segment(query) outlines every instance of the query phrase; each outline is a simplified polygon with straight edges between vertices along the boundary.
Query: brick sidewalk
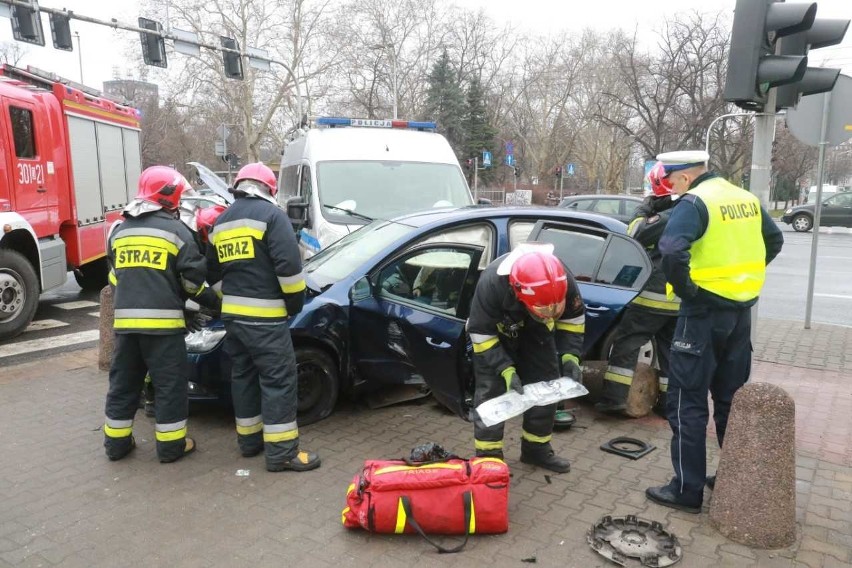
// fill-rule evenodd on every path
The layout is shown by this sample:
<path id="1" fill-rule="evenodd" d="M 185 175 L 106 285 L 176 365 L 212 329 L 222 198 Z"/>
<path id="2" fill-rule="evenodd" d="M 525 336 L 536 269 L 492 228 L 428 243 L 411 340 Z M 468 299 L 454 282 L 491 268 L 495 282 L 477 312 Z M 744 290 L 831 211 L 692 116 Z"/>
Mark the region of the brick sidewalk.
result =
<path id="1" fill-rule="evenodd" d="M 0 566 L 283 566 L 518 566 L 534 557 L 540 566 L 579 567 L 612 566 L 590 550 L 584 537 L 590 525 L 605 514 L 634 514 L 661 522 L 682 540 L 685 567 L 722 566 L 852 566 L 852 476 L 849 453 L 851 385 L 842 357 L 836 370 L 813 362 L 814 349 L 795 349 L 811 337 L 790 322 L 761 320 L 755 358 L 764 359 L 775 353 L 790 353 L 792 360 L 783 364 L 762 360 L 755 362 L 753 380 L 772 382 L 785 388 L 797 400 L 797 543 L 788 549 L 763 552 L 732 543 L 710 527 L 707 514 L 689 515 L 649 503 L 643 496 L 644 487 L 664 482 L 671 474 L 668 425 L 658 417 L 629 421 L 598 416 L 588 406 L 582 406 L 576 430 L 555 434 L 554 447 L 574 462 L 570 474 L 550 475 L 518 462 L 520 423 L 516 419 L 507 426 L 507 460 L 513 471 L 510 502 L 510 531 L 506 535 L 474 537 L 461 555 L 440 556 L 417 537 L 380 536 L 342 529 L 340 519 L 346 486 L 365 458 L 402 456 L 419 443 L 434 440 L 463 455 L 470 455 L 472 428 L 428 401 L 369 411 L 356 404 L 343 404 L 330 419 L 303 429 L 303 445 L 320 452 L 324 467 L 308 474 L 268 474 L 261 458 L 239 459 L 230 416 L 213 408 L 193 412 L 189 429 L 201 445 L 196 455 L 172 465 L 161 465 L 155 459 L 152 422 L 140 414 L 136 427 L 138 450 L 126 460 L 112 464 L 103 456 L 101 427 L 106 374 L 97 370 L 95 349 L 4 369 L 0 381 L 0 451 L 4 457 L 0 483 Z M 599 444 L 623 434 L 655 443 L 657 450 L 635 462 L 599 451 Z M 814 329 L 846 342 L 850 334 L 843 328 Z"/>

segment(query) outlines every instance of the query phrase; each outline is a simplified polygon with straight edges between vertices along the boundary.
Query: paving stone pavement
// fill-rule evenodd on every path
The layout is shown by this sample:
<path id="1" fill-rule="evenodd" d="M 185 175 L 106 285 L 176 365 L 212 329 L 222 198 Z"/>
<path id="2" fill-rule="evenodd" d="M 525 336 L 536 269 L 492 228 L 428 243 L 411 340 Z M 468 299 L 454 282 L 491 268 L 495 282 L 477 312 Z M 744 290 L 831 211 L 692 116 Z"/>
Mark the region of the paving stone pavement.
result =
<path id="1" fill-rule="evenodd" d="M 0 566 L 112 567 L 117 566 L 411 566 L 523 566 L 535 559 L 536 565 L 567 567 L 611 566 L 586 545 L 586 530 L 602 516 L 632 514 L 659 521 L 680 538 L 685 556 L 680 566 L 852 567 L 852 463 L 849 446 L 852 420 L 852 376 L 842 357 L 838 364 L 826 350 L 823 366 L 815 363 L 814 349 L 801 347 L 821 333 L 848 354 L 850 331 L 821 325 L 808 332 L 795 322 L 760 320 L 753 379 L 772 382 L 788 390 L 797 402 L 797 542 L 790 548 L 771 551 L 753 550 L 727 540 L 709 525 L 706 493 L 704 513 L 695 515 L 670 510 L 645 501 L 643 488 L 666 481 L 671 474 L 668 425 L 655 416 L 631 421 L 599 416 L 586 404 L 579 407 L 577 428 L 555 434 L 554 447 L 573 461 L 570 474 L 551 475 L 518 462 L 520 425 L 515 419 L 507 427 L 507 460 L 513 472 L 510 494 L 510 531 L 504 535 L 473 537 L 464 553 L 441 556 L 416 536 L 382 536 L 344 529 L 339 522 L 347 485 L 365 458 L 400 457 L 419 442 L 436 441 L 458 454 L 469 455 L 472 444 L 471 426 L 447 413 L 430 400 L 374 410 L 345 401 L 330 419 L 302 429 L 302 445 L 321 454 L 324 466 L 311 473 L 266 473 L 262 458 L 239 458 L 230 415 L 211 407 L 193 409 L 189 429 L 201 446 L 195 455 L 174 464 L 160 465 L 154 456 L 153 423 L 139 413 L 135 429 L 139 448 L 126 460 L 111 463 L 103 456 L 101 426 L 107 374 L 98 370 L 96 349 L 78 351 L 0 370 Z M 655 443 L 657 450 L 635 462 L 598 450 L 600 444 L 622 434 Z M 776 354 L 791 354 L 791 360 L 780 363 Z"/>

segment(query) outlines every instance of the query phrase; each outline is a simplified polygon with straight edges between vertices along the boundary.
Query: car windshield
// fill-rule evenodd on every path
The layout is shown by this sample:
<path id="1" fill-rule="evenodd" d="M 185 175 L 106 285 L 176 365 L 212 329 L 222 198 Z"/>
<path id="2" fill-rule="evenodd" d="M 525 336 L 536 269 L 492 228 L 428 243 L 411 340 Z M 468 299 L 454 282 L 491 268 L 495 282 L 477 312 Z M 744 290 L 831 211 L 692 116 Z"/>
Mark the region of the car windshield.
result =
<path id="1" fill-rule="evenodd" d="M 377 220 L 340 239 L 304 262 L 304 271 L 318 287 L 322 289 L 348 276 L 364 262 L 400 237 L 413 231 L 415 227 L 396 222 Z"/>
<path id="2" fill-rule="evenodd" d="M 317 164 L 317 184 L 321 203 L 346 209 L 374 218 L 386 218 L 437 207 L 458 207 L 472 204 L 471 196 L 459 167 L 451 164 L 389 161 L 324 161 Z M 336 214 L 326 209 L 323 214 Z"/>

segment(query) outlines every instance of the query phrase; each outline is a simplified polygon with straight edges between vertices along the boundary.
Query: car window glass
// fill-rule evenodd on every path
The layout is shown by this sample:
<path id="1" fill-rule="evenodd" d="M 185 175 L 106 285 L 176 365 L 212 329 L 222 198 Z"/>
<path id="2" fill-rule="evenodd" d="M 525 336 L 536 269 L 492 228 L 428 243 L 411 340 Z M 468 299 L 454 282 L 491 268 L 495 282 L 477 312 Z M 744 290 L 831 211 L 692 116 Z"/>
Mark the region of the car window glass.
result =
<path id="1" fill-rule="evenodd" d="M 620 200 L 612 199 L 599 199 L 590 210 L 599 213 L 607 215 L 615 215 L 619 214 L 619 206 Z"/>
<path id="2" fill-rule="evenodd" d="M 595 199 L 580 199 L 571 203 L 568 207 L 572 208 L 577 210 L 586 211 L 590 210 L 595 202 Z"/>
<path id="3" fill-rule="evenodd" d="M 847 207 L 852 206 L 852 193 L 842 193 L 844 194 L 839 194 L 833 198 L 831 205 L 836 206 L 843 207 Z"/>
<path id="4" fill-rule="evenodd" d="M 569 268 L 577 281 L 592 282 L 606 242 L 605 235 L 598 233 L 573 230 L 568 230 L 564 228 L 544 226 L 538 236 L 536 240 L 554 244 L 554 252 Z"/>
<path id="5" fill-rule="evenodd" d="M 619 237 L 613 237 L 607 248 L 595 282 L 603 284 L 632 288 L 637 281 L 645 268 L 645 263 L 641 256 L 642 252 L 627 240 Z"/>
<path id="6" fill-rule="evenodd" d="M 381 296 L 393 299 L 407 300 L 453 316 L 457 315 L 462 289 L 475 251 L 442 247 L 435 249 L 420 249 L 395 261 L 382 269 L 377 280 Z"/>
<path id="7" fill-rule="evenodd" d="M 530 234 L 536 223 L 532 221 L 512 221 L 509 225 L 509 242 L 510 250 L 513 250 L 519 244 L 527 241 Z"/>
<path id="8" fill-rule="evenodd" d="M 9 111 L 12 128 L 16 156 L 20 158 L 33 158 L 36 156 L 35 147 L 33 121 L 33 115 L 31 110 L 10 106 Z"/>
<path id="9" fill-rule="evenodd" d="M 639 202 L 635 202 L 631 200 L 623 200 L 622 204 L 624 209 L 625 214 L 631 218 L 635 217 L 636 211 L 641 203 Z"/>
<path id="10" fill-rule="evenodd" d="M 479 269 L 482 270 L 491 262 L 493 233 L 491 226 L 487 224 L 476 224 L 457 227 L 431 234 L 427 237 L 421 240 L 416 244 L 429 243 L 454 243 L 475 245 L 484 249 L 484 252 L 481 258 Z"/>

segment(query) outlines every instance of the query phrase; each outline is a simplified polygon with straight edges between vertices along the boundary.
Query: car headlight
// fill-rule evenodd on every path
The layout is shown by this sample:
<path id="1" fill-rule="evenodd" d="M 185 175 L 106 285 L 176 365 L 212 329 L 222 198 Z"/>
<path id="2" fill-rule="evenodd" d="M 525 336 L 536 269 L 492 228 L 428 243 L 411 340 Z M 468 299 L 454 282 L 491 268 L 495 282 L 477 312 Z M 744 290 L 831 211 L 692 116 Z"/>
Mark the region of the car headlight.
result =
<path id="1" fill-rule="evenodd" d="M 792 212 L 792 208 L 787 208 L 789 209 L 785 210 L 784 214 L 786 215 L 787 214 L 791 214 Z"/>
<path id="2" fill-rule="evenodd" d="M 185 336 L 185 340 L 187 352 L 194 353 L 201 353 L 209 351 L 216 347 L 222 340 L 226 334 L 225 329 L 221 328 L 205 328 L 199 331 L 190 333 Z"/>

